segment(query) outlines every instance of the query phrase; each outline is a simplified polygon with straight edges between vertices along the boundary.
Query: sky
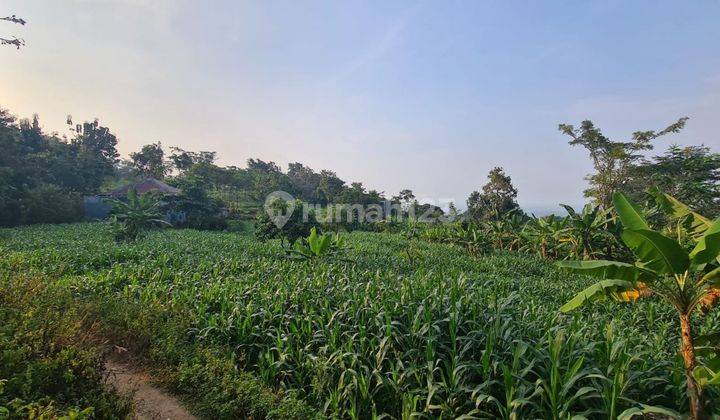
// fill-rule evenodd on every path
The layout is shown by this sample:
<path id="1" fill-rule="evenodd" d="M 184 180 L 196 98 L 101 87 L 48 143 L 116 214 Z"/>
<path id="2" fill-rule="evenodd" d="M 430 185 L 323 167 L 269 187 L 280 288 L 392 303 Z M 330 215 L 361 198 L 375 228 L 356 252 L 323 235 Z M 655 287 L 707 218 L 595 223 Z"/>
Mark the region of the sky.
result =
<path id="1" fill-rule="evenodd" d="M 418 198 L 464 202 L 471 191 L 482 188 L 489 170 L 502 165 L 519 190 L 519 203 L 529 209 L 548 207 L 559 203 L 580 204 L 591 164 L 585 150 L 571 147 L 557 128 L 559 123 L 579 124 L 584 119 L 593 120 L 610 138 L 623 139 L 638 130 L 661 129 L 683 116 L 691 117 L 684 132 L 657 140 L 656 153 L 672 145 L 705 145 L 720 152 L 720 139 L 715 128 L 720 112 L 720 0 L 688 2 L 666 1 L 309 1 L 69 0 L 65 1 L 7 0 L 0 3 L 0 15 L 16 14 L 29 22 L 23 27 L 0 21 L 0 35 L 25 38 L 24 49 L 0 48 L 0 105 L 21 118 L 37 113 L 45 130 L 67 133 L 66 117 L 71 114 L 76 122 L 97 118 L 117 135 L 123 157 L 152 141 L 191 150 L 216 150 L 220 164 L 242 166 L 249 157 L 273 161 L 286 168 L 289 162 L 302 162 L 317 170 L 332 169 L 346 182 L 357 181 L 391 195 L 410 187 Z"/>

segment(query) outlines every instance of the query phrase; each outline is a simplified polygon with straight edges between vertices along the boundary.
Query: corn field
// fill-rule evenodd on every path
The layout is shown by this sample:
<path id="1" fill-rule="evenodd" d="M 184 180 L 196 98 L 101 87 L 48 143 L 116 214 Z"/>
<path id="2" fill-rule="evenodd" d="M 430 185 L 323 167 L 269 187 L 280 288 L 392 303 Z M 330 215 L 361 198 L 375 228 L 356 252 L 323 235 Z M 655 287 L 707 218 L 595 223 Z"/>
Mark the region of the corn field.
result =
<path id="1" fill-rule="evenodd" d="M 557 308 L 593 281 L 587 278 L 558 271 L 550 262 L 529 255 L 499 252 L 476 256 L 458 252 L 452 245 L 417 240 L 400 235 L 359 232 L 343 235 L 349 248 L 343 261 L 287 259 L 277 241 L 262 243 L 247 235 L 186 230 L 152 232 L 139 243 L 113 243 L 108 228 L 101 223 L 0 229 L 1 276 L 22 272 L 48 276 L 82 300 L 106 303 L 104 322 L 116 329 L 133 329 L 132 322 L 150 313 L 178 327 L 157 337 L 190 345 L 208 344 L 232 355 L 236 369 L 252 373 L 278 392 L 293 394 L 310 405 L 323 418 L 534 418 L 563 419 L 578 416 L 590 418 L 627 418 L 649 406 L 661 407 L 670 414 L 686 412 L 687 402 L 681 361 L 676 358 L 678 326 L 671 310 L 650 298 L 630 306 L 601 301 L 573 314 L 560 314 Z M 699 332 L 709 332 L 720 319 L 717 311 L 695 320 Z M 152 354 L 153 358 L 181 366 L 183 354 Z M 709 390 L 712 407 L 720 409 L 717 391 Z M 414 258 L 405 257 L 411 243 Z"/>

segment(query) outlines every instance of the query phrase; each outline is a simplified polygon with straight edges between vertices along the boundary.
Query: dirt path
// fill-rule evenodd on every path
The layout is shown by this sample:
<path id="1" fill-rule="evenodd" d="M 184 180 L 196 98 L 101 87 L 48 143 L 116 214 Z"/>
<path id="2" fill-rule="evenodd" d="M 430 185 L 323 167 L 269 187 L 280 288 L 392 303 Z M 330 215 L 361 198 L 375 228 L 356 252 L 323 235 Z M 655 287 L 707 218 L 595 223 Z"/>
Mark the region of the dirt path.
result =
<path id="1" fill-rule="evenodd" d="M 104 366 L 107 385 L 122 395 L 133 394 L 133 418 L 139 420 L 163 420 L 167 419 L 192 420 L 197 419 L 187 411 L 176 398 L 151 384 L 151 378 L 144 372 L 138 369 L 125 358 L 114 353 L 107 358 Z"/>

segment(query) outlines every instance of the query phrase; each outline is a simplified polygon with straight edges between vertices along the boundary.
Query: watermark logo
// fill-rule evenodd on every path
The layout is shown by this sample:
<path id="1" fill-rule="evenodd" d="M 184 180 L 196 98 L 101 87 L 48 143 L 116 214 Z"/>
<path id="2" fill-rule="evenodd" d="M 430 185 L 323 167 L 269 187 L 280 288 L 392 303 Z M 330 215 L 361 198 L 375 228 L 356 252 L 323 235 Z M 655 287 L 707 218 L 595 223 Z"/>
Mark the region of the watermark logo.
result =
<path id="1" fill-rule="evenodd" d="M 295 209 L 295 202 L 293 196 L 285 191 L 274 191 L 267 196 L 263 207 L 273 223 L 280 229 L 286 224 L 291 217 Z"/>
<path id="2" fill-rule="evenodd" d="M 309 223 L 311 214 L 315 221 L 322 223 L 352 223 L 356 222 L 365 223 L 373 223 L 383 221 L 400 221 L 406 220 L 433 223 L 451 223 L 459 220 L 457 211 L 448 211 L 454 201 L 446 199 L 436 200 L 429 199 L 417 200 L 412 201 L 384 200 L 377 203 L 361 204 L 340 203 L 330 204 L 320 204 L 302 203 L 302 223 Z M 295 198 L 287 192 L 278 190 L 271 193 L 267 196 L 264 205 L 264 210 L 278 229 L 282 229 L 289 221 L 297 207 Z"/>

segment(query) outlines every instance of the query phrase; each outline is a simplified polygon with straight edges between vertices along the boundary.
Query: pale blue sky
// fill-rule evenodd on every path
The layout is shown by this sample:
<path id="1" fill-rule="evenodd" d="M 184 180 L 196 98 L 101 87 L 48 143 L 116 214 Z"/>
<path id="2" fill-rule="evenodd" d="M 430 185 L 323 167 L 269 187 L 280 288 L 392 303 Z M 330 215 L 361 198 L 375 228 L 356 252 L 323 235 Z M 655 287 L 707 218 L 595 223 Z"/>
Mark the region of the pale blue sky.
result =
<path id="1" fill-rule="evenodd" d="M 504 166 L 520 191 L 519 202 L 527 206 L 582 202 L 583 177 L 591 168 L 584 151 L 570 149 L 556 124 L 592 119 L 610 135 L 625 136 L 638 129 L 657 129 L 685 114 L 691 118 L 684 133 L 658 142 L 658 153 L 672 143 L 705 144 L 720 151 L 716 125 L 720 112 L 720 2 L 606 1 L 589 2 L 379 1 L 375 2 L 233 1 L 95 0 L 56 1 L 4 0 L 0 14 L 14 13 L 29 20 L 26 28 L 0 24 L 1 33 L 22 36 L 28 42 L 25 49 L 0 48 L 0 105 L 24 117 L 37 111 L 45 128 L 63 132 L 67 113 L 79 120 L 97 117 L 118 135 L 124 156 L 149 142 L 218 152 L 222 164 L 242 165 L 251 156 L 285 165 L 293 160 L 336 171 L 345 181 L 359 181 L 390 194 L 409 186 L 419 197 L 452 198 L 462 203 L 471 191 L 480 187 L 492 166 Z"/>

